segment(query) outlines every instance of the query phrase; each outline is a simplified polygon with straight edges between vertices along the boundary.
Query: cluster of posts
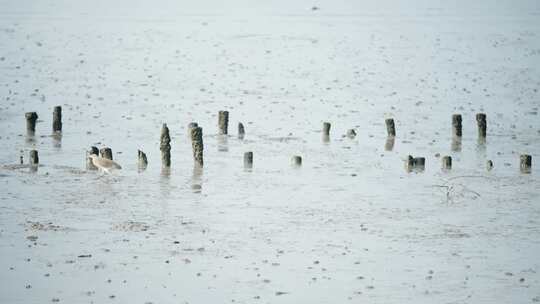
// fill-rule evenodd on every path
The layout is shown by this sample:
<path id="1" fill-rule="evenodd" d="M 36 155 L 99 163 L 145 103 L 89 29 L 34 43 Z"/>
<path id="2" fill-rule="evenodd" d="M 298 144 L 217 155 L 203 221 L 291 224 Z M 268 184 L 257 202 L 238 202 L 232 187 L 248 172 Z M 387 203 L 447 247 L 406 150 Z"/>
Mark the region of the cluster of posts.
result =
<path id="1" fill-rule="evenodd" d="M 191 138 L 194 162 L 198 167 L 203 167 L 203 129 L 195 122 L 188 124 L 188 134 Z M 160 138 L 160 145 L 162 168 L 168 170 L 171 166 L 171 140 L 168 125 L 163 123 Z M 456 151 L 460 150 L 462 134 L 462 114 L 453 114 L 452 119 L 452 150 Z M 393 118 L 387 118 L 385 122 L 387 131 L 386 150 L 393 150 L 396 134 L 396 126 Z M 405 166 L 408 172 L 424 170 L 426 163 L 425 157 L 415 157 L 408 155 Z M 53 122 L 52 127 L 53 135 L 60 136 L 62 132 L 62 106 L 55 106 L 53 112 Z M 486 113 L 477 113 L 476 117 L 479 141 L 485 142 L 487 134 L 487 124 Z M 221 135 L 228 135 L 229 111 L 218 111 L 218 128 Z M 38 116 L 36 112 L 29 112 L 25 114 L 27 134 L 32 137 L 35 133 Z M 520 170 L 524 173 L 530 173 L 532 165 L 532 156 L 524 153 L 520 158 Z M 112 160 L 113 156 L 111 149 L 107 147 L 99 149 L 93 145 L 87 153 L 97 155 Z M 148 164 L 146 153 L 138 149 L 138 168 L 144 170 Z M 32 168 L 37 169 L 39 158 L 37 150 L 30 150 L 29 163 Z M 253 152 L 244 152 L 244 168 L 253 168 Z M 322 131 L 323 141 L 328 142 L 330 137 L 331 124 L 324 121 Z M 443 170 L 450 170 L 452 166 L 452 156 L 446 155 L 441 158 Z M 292 158 L 292 165 L 297 166 L 302 166 L 302 157 L 295 154 Z M 245 126 L 239 122 L 238 127 L 238 138 L 243 139 L 245 135 Z M 87 170 L 97 170 L 91 160 L 87 159 Z M 347 131 L 346 137 L 355 138 L 356 132 L 353 128 Z M 491 170 L 493 166 L 492 160 L 487 160 L 486 165 L 487 170 Z M 21 165 L 23 160 L 21 156 Z"/>

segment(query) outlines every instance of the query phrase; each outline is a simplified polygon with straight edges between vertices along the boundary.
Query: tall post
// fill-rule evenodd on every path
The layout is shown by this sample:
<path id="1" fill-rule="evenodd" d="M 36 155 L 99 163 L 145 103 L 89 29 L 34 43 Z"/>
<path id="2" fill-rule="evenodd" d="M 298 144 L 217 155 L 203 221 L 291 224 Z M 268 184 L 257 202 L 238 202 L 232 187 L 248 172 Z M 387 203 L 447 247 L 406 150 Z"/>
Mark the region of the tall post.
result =
<path id="1" fill-rule="evenodd" d="M 223 135 L 227 135 L 228 134 L 228 130 L 229 112 L 227 111 L 219 111 L 218 115 L 218 119 L 219 133 Z"/>
<path id="2" fill-rule="evenodd" d="M 323 125 L 323 136 L 327 136 L 327 138 L 330 134 L 329 133 L 331 128 L 331 124 L 328 122 L 324 122 Z"/>
<path id="3" fill-rule="evenodd" d="M 166 123 L 163 123 L 161 131 L 160 140 L 160 147 L 162 163 L 162 167 L 165 168 L 169 168 L 171 165 L 171 160 L 170 153 L 171 147 L 170 143 L 171 139 L 169 133 L 169 128 L 168 128 Z"/>
<path id="4" fill-rule="evenodd" d="M 201 127 L 196 127 L 191 130 L 192 147 L 193 151 L 193 155 L 195 163 L 201 167 L 203 166 L 203 135 L 202 131 L 203 132 Z"/>
<path id="5" fill-rule="evenodd" d="M 29 154 L 29 162 L 31 166 L 38 166 L 39 162 L 38 151 L 36 150 L 31 150 Z"/>
<path id="6" fill-rule="evenodd" d="M 52 124 L 53 133 L 58 133 L 62 132 L 62 110 L 61 106 L 55 106 L 53 112 L 53 126 Z"/>
<path id="7" fill-rule="evenodd" d="M 138 151 L 138 167 L 143 170 L 147 168 L 148 163 L 146 154 L 143 151 L 139 150 Z"/>
<path id="8" fill-rule="evenodd" d="M 245 135 L 245 130 L 244 126 L 240 121 L 238 124 L 238 138 L 243 139 Z"/>
<path id="9" fill-rule="evenodd" d="M 462 118 L 461 114 L 453 114 L 452 117 L 452 124 L 453 136 L 458 137 L 462 137 Z"/>

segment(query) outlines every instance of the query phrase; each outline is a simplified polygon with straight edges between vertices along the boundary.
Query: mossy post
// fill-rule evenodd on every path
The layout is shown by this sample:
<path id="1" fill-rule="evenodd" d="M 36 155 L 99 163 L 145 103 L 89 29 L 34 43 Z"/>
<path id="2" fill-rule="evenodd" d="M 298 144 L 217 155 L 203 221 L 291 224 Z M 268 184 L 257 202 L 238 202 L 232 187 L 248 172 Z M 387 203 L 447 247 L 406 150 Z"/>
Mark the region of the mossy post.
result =
<path id="1" fill-rule="evenodd" d="M 169 129 L 166 123 L 163 123 L 160 136 L 160 147 L 162 164 L 162 168 L 170 168 L 171 164 L 171 158 L 170 153 L 171 147 L 170 143 L 171 139 L 169 133 Z"/>
<path id="2" fill-rule="evenodd" d="M 229 112 L 227 111 L 219 111 L 218 116 L 218 121 L 219 133 L 223 135 L 227 135 L 228 134 L 228 130 Z"/>
<path id="3" fill-rule="evenodd" d="M 193 156 L 195 164 L 201 167 L 202 167 L 204 162 L 203 159 L 203 151 L 204 147 L 203 142 L 203 131 L 201 127 L 196 127 L 191 130 L 191 138 L 192 142 Z"/>
<path id="4" fill-rule="evenodd" d="M 105 147 L 101 149 L 100 150 L 101 157 L 108 159 L 113 160 L 112 148 Z"/>
<path id="5" fill-rule="evenodd" d="M 61 133 L 62 131 L 62 110 L 61 106 L 55 106 L 53 112 L 53 122 L 52 129 L 53 133 Z"/>
<path id="6" fill-rule="evenodd" d="M 188 137 L 191 137 L 191 129 L 198 127 L 198 123 L 196 122 L 192 122 L 188 124 L 188 128 L 187 133 Z"/>
<path id="7" fill-rule="evenodd" d="M 98 168 L 94 165 L 92 161 L 88 156 L 93 154 L 98 156 L 99 154 L 99 150 L 97 147 L 93 146 L 91 146 L 89 151 L 87 151 L 87 153 L 86 166 L 87 170 L 97 170 Z"/>
<path id="8" fill-rule="evenodd" d="M 453 114 L 452 117 L 452 133 L 454 137 L 462 137 L 462 118 L 461 114 Z"/>
<path id="9" fill-rule="evenodd" d="M 27 112 L 26 114 L 25 112 L 26 124 L 27 134 L 32 135 L 35 133 L 36 123 L 38 116 L 36 112 Z"/>
<path id="10" fill-rule="evenodd" d="M 249 169 L 253 167 L 253 152 L 249 151 L 251 152 L 245 152 L 244 155 L 244 167 L 248 169 Z"/>
<path id="11" fill-rule="evenodd" d="M 484 139 L 486 138 L 487 134 L 487 127 L 486 114 L 484 113 L 478 113 L 477 115 L 476 113 L 476 118 L 478 129 L 478 137 Z"/>
<path id="12" fill-rule="evenodd" d="M 532 166 L 532 157 L 531 155 L 523 154 L 524 155 L 520 155 L 520 169 L 522 173 L 530 173 Z"/>
<path id="13" fill-rule="evenodd" d="M 387 133 L 388 137 L 395 137 L 396 135 L 395 125 L 394 120 L 393 118 L 389 118 L 385 120 L 386 127 L 387 129 Z"/>

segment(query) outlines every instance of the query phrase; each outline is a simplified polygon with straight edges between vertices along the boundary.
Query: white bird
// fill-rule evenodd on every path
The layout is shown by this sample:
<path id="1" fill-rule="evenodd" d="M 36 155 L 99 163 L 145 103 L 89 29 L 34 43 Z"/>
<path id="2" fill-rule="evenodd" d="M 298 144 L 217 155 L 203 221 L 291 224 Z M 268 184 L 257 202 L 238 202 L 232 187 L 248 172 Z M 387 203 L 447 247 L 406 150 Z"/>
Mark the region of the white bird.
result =
<path id="1" fill-rule="evenodd" d="M 94 154 L 90 154 L 88 157 L 90 158 L 94 166 L 95 166 L 100 169 L 109 174 L 111 173 L 110 170 L 115 169 L 121 169 L 121 166 L 117 163 L 112 160 L 106 158 L 100 157 Z"/>

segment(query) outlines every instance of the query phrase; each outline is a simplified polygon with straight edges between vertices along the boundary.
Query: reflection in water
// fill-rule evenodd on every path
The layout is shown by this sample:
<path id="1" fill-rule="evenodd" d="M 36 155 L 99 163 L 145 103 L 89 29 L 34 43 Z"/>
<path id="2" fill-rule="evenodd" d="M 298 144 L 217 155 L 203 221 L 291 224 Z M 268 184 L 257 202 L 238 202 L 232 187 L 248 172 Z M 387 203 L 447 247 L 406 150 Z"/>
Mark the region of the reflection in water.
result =
<path id="1" fill-rule="evenodd" d="M 218 135 L 217 140 L 218 138 L 218 151 L 223 152 L 228 152 L 228 136 L 226 135 Z"/>
<path id="2" fill-rule="evenodd" d="M 26 136 L 25 138 L 25 142 L 28 144 L 34 144 L 36 142 L 35 133 L 29 131 Z"/>
<path id="3" fill-rule="evenodd" d="M 55 133 L 51 136 L 52 138 L 52 143 L 54 148 L 57 149 L 61 149 L 62 145 L 62 133 Z"/>
<path id="4" fill-rule="evenodd" d="M 323 143 L 328 144 L 330 141 L 330 136 L 325 134 L 324 135 L 323 133 L 322 138 Z"/>
<path id="5" fill-rule="evenodd" d="M 452 138 L 451 149 L 452 151 L 457 152 L 461 152 L 462 148 L 462 138 L 458 136 L 453 136 Z"/>
<path id="6" fill-rule="evenodd" d="M 393 136 L 388 136 L 386 140 L 385 146 L 385 150 L 388 151 L 392 151 L 394 147 L 395 141 L 395 137 Z"/>
<path id="7" fill-rule="evenodd" d="M 192 188 L 193 192 L 198 193 L 200 193 L 202 189 L 202 182 L 203 168 L 200 166 L 196 164 L 194 164 L 192 176 Z"/>

